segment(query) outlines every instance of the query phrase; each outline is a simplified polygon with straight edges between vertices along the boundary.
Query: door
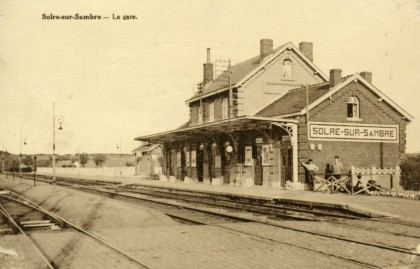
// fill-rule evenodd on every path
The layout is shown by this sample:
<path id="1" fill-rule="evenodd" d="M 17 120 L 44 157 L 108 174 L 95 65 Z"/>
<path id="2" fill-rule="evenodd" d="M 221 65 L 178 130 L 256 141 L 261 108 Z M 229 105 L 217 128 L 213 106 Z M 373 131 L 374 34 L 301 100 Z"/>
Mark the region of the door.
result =
<path id="1" fill-rule="evenodd" d="M 196 161 L 197 163 L 197 178 L 199 182 L 202 182 L 203 180 L 204 172 L 203 174 L 204 160 L 204 151 L 200 149 L 200 150 L 197 151 Z"/>
<path id="2" fill-rule="evenodd" d="M 262 185 L 263 174 L 262 159 L 262 146 L 261 144 L 257 144 L 255 147 L 254 164 L 254 184 L 257 185 Z"/>
<path id="3" fill-rule="evenodd" d="M 181 180 L 185 180 L 184 179 L 187 174 L 186 157 L 186 153 L 184 149 L 181 152 Z"/>
<path id="4" fill-rule="evenodd" d="M 223 183 L 225 184 L 229 184 L 230 176 L 230 158 L 229 153 L 226 152 L 226 147 L 223 145 L 222 144 L 220 148 L 221 156 L 221 173 L 223 177 Z"/>
<path id="5" fill-rule="evenodd" d="M 282 181 L 282 185 L 286 183 L 287 180 L 292 181 L 292 173 L 293 168 L 292 163 L 293 151 L 290 144 L 284 147 L 282 151 L 283 153 L 282 158 L 281 177 Z"/>

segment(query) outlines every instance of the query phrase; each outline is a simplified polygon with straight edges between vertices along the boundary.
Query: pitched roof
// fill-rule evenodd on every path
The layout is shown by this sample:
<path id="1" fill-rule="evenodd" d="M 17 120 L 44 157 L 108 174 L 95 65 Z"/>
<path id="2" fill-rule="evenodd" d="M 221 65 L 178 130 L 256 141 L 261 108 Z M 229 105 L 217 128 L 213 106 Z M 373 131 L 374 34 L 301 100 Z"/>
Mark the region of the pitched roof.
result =
<path id="1" fill-rule="evenodd" d="M 306 88 L 299 88 L 290 90 L 284 95 L 257 113 L 256 114 L 257 116 L 270 117 L 291 114 L 299 112 L 306 107 Z M 309 105 L 315 101 L 329 91 L 329 82 L 326 83 L 318 84 L 309 86 Z"/>
<path id="2" fill-rule="evenodd" d="M 350 83 L 354 81 L 360 82 L 368 88 L 379 96 L 383 101 L 387 103 L 403 116 L 410 122 L 415 118 L 402 108 L 399 106 L 381 91 L 373 85 L 364 79 L 360 74 L 356 73 L 357 74 L 350 75 L 345 78 L 339 84 L 332 88 L 325 94 L 309 105 L 308 108 L 310 110 L 315 107 Z M 301 115 L 306 113 L 306 107 L 300 111 Z"/>
<path id="3" fill-rule="evenodd" d="M 183 129 L 189 127 L 190 121 L 188 121 L 186 122 L 177 128 L 175 129 Z"/>
<path id="4" fill-rule="evenodd" d="M 327 76 L 318 68 L 305 56 L 299 51 L 299 49 L 290 42 L 288 42 L 277 48 L 273 50 L 271 54 L 265 58 L 263 62 L 260 61 L 260 57 L 259 55 L 235 65 L 231 66 L 231 83 L 232 87 L 237 87 L 244 83 L 248 78 L 252 76 L 258 71 L 287 49 L 292 49 L 309 65 L 313 67 L 317 74 L 318 74 L 326 81 L 328 80 Z M 198 98 L 208 96 L 228 89 L 229 83 L 227 74 L 229 74 L 227 70 L 212 81 L 205 85 L 201 92 L 197 93 L 186 101 L 188 103 L 197 100 Z"/>
<path id="5" fill-rule="evenodd" d="M 142 145 L 138 147 L 132 151 L 133 153 L 136 152 L 150 152 L 155 149 L 155 148 L 159 146 L 158 144 L 144 144 L 146 145 Z"/>
<path id="6" fill-rule="evenodd" d="M 415 118 L 399 106 L 377 88 L 367 81 L 359 74 L 353 74 L 342 78 L 341 82 L 334 87 L 330 88 L 329 82 L 322 83 L 320 84 L 310 85 L 308 89 L 309 93 L 309 101 L 308 110 L 312 109 L 353 81 L 358 81 L 362 83 L 386 102 L 407 119 L 407 121 L 411 121 Z M 254 115 L 256 116 L 267 117 L 283 116 L 302 115 L 306 114 L 306 92 L 305 88 L 291 89 L 284 95 L 280 97 L 272 103 Z"/>
<path id="7" fill-rule="evenodd" d="M 231 84 L 234 85 L 238 82 L 249 73 L 257 67 L 259 66 L 260 62 L 260 56 L 256 56 L 252 58 L 237 64 L 231 66 Z M 206 85 L 204 87 L 202 91 L 197 93 L 186 101 L 199 97 L 206 95 L 209 93 L 215 92 L 219 90 L 227 88 L 229 86 L 228 75 L 228 70 L 225 70 L 224 72 Z"/>

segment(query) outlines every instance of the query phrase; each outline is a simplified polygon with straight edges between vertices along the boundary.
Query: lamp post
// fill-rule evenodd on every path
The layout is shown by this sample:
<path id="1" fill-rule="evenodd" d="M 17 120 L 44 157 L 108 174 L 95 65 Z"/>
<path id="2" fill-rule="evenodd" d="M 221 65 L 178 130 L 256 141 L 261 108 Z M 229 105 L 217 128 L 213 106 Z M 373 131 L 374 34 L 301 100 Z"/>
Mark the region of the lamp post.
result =
<path id="1" fill-rule="evenodd" d="M 23 167 L 22 160 L 22 128 L 20 131 L 20 146 L 19 163 L 19 177 L 22 178 L 22 165 Z M 25 137 L 23 145 L 24 145 L 28 144 L 26 143 L 26 139 Z"/>
<path id="2" fill-rule="evenodd" d="M 36 185 L 36 179 L 37 165 L 37 157 L 38 156 L 34 155 L 34 188 Z"/>
<path id="3" fill-rule="evenodd" d="M 1 159 L 2 167 L 2 174 L 3 174 L 5 173 L 4 168 L 5 154 L 5 147 L 3 142 L 2 157 L 2 161 Z"/>
<path id="4" fill-rule="evenodd" d="M 78 166 L 77 164 L 78 171 L 79 179 L 81 179 L 81 174 L 80 170 L 81 162 L 80 154 L 79 150 L 76 154 L 78 161 Z"/>
<path id="5" fill-rule="evenodd" d="M 55 127 L 56 121 L 55 108 L 55 104 L 53 101 L 53 154 L 52 158 L 53 166 L 53 179 L 52 184 L 55 185 L 56 181 L 55 169 L 56 167 L 55 148 L 56 143 L 55 140 Z M 62 125 L 62 124 L 64 121 L 64 117 L 60 116 L 59 116 L 57 120 L 57 121 L 60 125 L 58 129 L 59 130 L 63 130 Z"/>
<path id="6" fill-rule="evenodd" d="M 119 160 L 118 165 L 120 172 L 120 176 L 122 176 L 121 163 L 121 149 L 122 151 L 121 137 L 120 140 L 119 144 L 117 144 L 117 149 L 119 149 Z"/>
<path id="7" fill-rule="evenodd" d="M 6 171 L 6 179 L 8 179 L 8 171 Z M 9 162 L 7 162 L 5 166 L 8 167 Z M 6 167 L 6 169 L 7 169 L 7 168 Z"/>

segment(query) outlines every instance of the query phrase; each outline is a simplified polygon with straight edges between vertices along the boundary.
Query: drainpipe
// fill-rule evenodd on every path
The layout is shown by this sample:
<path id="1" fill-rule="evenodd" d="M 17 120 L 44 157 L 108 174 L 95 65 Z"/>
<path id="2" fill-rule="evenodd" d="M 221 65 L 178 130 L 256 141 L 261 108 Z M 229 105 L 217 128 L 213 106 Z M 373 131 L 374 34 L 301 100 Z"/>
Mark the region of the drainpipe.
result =
<path id="1" fill-rule="evenodd" d="M 293 175 L 292 179 L 294 183 L 297 183 L 298 181 L 298 129 L 297 124 L 293 124 L 292 127 L 292 135 L 291 140 L 293 152 L 292 151 L 293 163 Z"/>

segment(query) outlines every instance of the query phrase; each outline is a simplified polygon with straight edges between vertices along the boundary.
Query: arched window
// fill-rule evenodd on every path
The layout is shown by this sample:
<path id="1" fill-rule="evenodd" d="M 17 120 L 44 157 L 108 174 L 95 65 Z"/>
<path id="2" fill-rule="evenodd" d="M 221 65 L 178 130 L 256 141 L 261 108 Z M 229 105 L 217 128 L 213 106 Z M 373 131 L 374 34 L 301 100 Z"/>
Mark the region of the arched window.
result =
<path id="1" fill-rule="evenodd" d="M 291 60 L 287 59 L 283 61 L 282 70 L 282 79 L 292 79 L 293 77 L 293 65 Z"/>
<path id="2" fill-rule="evenodd" d="M 359 119 L 360 115 L 360 107 L 359 100 L 358 98 L 354 96 L 350 96 L 347 102 L 347 117 L 350 118 Z"/>

